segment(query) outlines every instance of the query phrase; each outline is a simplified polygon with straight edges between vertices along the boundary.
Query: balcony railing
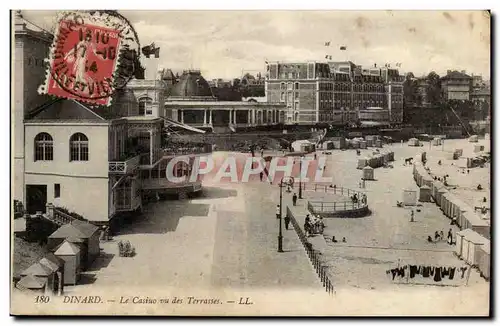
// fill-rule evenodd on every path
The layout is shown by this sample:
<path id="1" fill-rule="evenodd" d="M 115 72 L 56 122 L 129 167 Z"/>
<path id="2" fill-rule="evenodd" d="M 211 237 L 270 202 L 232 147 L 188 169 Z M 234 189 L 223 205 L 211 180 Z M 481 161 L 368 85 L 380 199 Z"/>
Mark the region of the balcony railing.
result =
<path id="1" fill-rule="evenodd" d="M 172 148 L 164 148 L 163 151 L 163 156 L 174 156 L 189 155 L 193 155 L 208 154 L 212 153 L 212 149 L 211 145 L 207 145 L 207 146 L 184 147 Z"/>
<path id="2" fill-rule="evenodd" d="M 138 155 L 123 161 L 112 161 L 108 163 L 108 170 L 110 174 L 127 174 L 131 173 L 136 169 L 138 168 L 140 160 L 140 155 Z"/>

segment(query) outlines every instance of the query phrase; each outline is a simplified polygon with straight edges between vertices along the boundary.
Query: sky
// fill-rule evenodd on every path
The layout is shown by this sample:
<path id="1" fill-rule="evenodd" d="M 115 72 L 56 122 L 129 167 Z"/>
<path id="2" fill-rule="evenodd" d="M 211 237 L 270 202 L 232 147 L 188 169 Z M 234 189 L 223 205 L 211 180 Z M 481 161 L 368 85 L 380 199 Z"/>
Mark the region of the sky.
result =
<path id="1" fill-rule="evenodd" d="M 401 63 L 401 72 L 412 72 L 418 77 L 433 71 L 443 76 L 449 70 L 464 70 L 469 74 L 481 74 L 488 80 L 490 75 L 490 16 L 481 11 L 259 11 L 118 11 L 129 20 L 138 34 L 141 45 L 154 43 L 161 48 L 159 66 L 177 71 L 185 69 L 199 69 L 206 79 L 220 78 L 229 79 L 241 77 L 242 73 L 265 72 L 265 61 L 325 61 L 325 55 L 331 55 L 334 61 L 350 60 L 364 66 L 368 66 Z M 56 11 L 21 11 L 25 18 L 46 29 L 52 30 L 56 20 Z M 346 46 L 347 51 L 340 51 L 340 46 Z M 331 42 L 327 48 L 324 42 Z"/>

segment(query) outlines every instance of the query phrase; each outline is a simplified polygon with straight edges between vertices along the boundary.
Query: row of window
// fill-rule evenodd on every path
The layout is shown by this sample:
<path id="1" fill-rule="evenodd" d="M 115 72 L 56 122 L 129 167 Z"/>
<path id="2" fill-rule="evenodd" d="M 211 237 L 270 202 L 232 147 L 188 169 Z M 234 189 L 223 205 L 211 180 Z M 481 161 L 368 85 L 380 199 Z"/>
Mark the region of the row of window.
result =
<path id="1" fill-rule="evenodd" d="M 34 142 L 34 161 L 52 161 L 54 158 L 54 141 L 52 136 L 47 133 L 43 132 L 36 135 Z M 89 161 L 89 142 L 87 136 L 81 133 L 74 133 L 70 138 L 69 144 L 70 161 Z"/>
<path id="2" fill-rule="evenodd" d="M 292 89 L 299 90 L 300 88 L 300 84 L 298 82 L 292 83 L 286 83 L 282 82 L 280 85 L 281 90 L 294 90 Z"/>
<path id="3" fill-rule="evenodd" d="M 297 92 L 292 93 L 294 94 L 293 96 L 291 92 L 290 92 L 288 93 L 287 94 L 287 102 L 292 102 L 292 98 L 294 98 L 297 102 L 299 98 L 299 93 Z M 285 92 L 281 92 L 280 96 L 280 100 L 281 102 L 285 102 Z"/>

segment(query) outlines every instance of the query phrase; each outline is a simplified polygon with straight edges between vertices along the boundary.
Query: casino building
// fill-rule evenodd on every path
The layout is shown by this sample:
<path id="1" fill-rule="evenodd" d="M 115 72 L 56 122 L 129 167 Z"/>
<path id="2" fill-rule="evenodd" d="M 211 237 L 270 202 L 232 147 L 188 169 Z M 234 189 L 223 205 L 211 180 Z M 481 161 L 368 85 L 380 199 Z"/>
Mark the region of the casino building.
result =
<path id="1" fill-rule="evenodd" d="M 248 127 L 277 125 L 285 122 L 285 104 L 278 102 L 230 101 L 219 101 L 215 98 L 207 81 L 204 79 L 199 70 L 186 70 L 174 84 L 167 90 L 164 103 L 165 117 L 181 123 L 207 131 L 214 132 L 234 131 L 247 129 Z"/>

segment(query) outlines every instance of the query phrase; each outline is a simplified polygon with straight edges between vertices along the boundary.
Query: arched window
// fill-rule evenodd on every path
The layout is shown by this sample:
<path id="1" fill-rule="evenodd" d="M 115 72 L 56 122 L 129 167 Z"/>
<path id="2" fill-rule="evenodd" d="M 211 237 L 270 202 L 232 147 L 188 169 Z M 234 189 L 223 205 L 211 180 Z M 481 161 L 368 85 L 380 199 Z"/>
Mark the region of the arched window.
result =
<path id="1" fill-rule="evenodd" d="M 88 139 L 84 134 L 80 133 L 76 133 L 71 136 L 70 141 L 70 161 L 89 161 L 89 143 Z"/>
<path id="2" fill-rule="evenodd" d="M 35 161 L 52 161 L 53 159 L 53 140 L 52 136 L 47 133 L 40 133 L 36 135 L 35 140 Z"/>
<path id="3" fill-rule="evenodd" d="M 152 114 L 152 112 L 149 108 L 149 110 L 146 109 L 147 105 L 152 103 L 152 99 L 147 97 L 142 97 L 144 98 L 140 98 L 138 102 L 139 102 L 139 115 Z"/>
<path id="4" fill-rule="evenodd" d="M 299 90 L 299 86 L 300 87 L 298 82 L 296 82 L 295 85 L 295 90 Z"/>

